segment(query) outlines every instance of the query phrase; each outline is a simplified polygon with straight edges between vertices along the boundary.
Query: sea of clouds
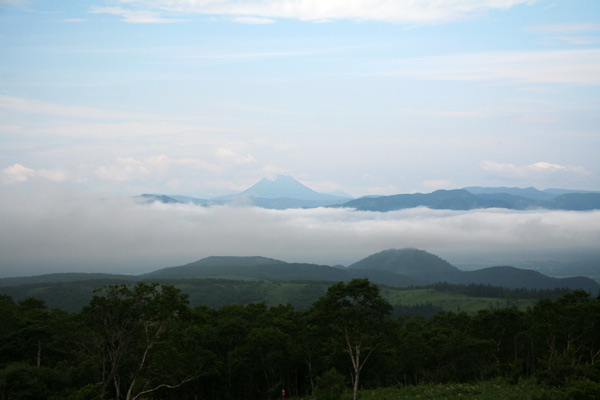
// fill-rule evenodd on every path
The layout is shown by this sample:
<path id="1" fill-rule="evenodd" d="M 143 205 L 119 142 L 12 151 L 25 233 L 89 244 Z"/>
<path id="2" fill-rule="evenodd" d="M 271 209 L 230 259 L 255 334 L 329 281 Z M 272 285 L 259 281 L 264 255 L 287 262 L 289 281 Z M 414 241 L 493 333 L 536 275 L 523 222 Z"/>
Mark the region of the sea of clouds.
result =
<path id="1" fill-rule="evenodd" d="M 253 207 L 216 206 L 204 207 L 187 204 L 141 204 L 130 198 L 101 198 L 49 185 L 14 187 L 0 197 L 0 277 L 33 275 L 57 272 L 97 272 L 138 274 L 169 266 L 180 265 L 213 255 L 234 256 L 262 255 L 290 262 L 305 262 L 332 265 L 348 265 L 374 253 L 387 249 L 412 247 L 426 250 L 452 262 L 466 261 L 483 265 L 506 265 L 518 259 L 553 258 L 571 254 L 597 252 L 600 241 L 600 211 L 580 212 L 540 210 L 519 211 L 492 209 L 465 211 L 434 210 L 419 208 L 383 213 L 337 208 L 270 210 Z"/>

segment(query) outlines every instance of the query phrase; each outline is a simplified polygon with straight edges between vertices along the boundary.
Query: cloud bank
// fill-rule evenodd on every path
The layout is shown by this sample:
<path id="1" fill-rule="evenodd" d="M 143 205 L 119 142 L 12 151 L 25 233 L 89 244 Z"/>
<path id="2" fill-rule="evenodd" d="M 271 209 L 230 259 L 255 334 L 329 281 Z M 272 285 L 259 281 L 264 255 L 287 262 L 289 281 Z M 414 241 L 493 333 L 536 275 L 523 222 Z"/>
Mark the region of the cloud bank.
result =
<path id="1" fill-rule="evenodd" d="M 121 0 L 122 4 L 133 8 L 111 7 L 96 7 L 91 11 L 95 13 L 107 13 L 121 15 L 125 22 L 138 23 L 142 22 L 150 23 L 173 22 L 169 19 L 160 17 L 157 11 L 175 13 L 233 16 L 257 18 L 261 20 L 275 18 L 295 19 L 307 21 L 321 21 L 341 19 L 365 21 L 381 21 L 406 24 L 430 24 L 443 23 L 461 20 L 495 10 L 505 10 L 514 6 L 533 3 L 533 0 L 459 0 L 445 1 L 431 0 L 409 1 L 363 0 L 244 0 L 240 1 L 224 0 L 206 0 L 202 1 L 190 0 L 155 0 L 151 1 Z M 244 23 L 248 19 L 239 21 Z"/>
<path id="2" fill-rule="evenodd" d="M 551 257 L 568 253 L 597 251 L 597 245 L 600 241 L 600 211 L 589 212 L 481 210 L 461 212 L 419 208 L 388 213 L 358 212 L 346 209 L 272 210 L 226 206 L 207 208 L 189 205 L 137 204 L 129 198 L 100 199 L 64 190 L 53 184 L 15 186 L 0 198 L 0 220 L 4 221 L 0 234 L 0 276 L 18 276 L 71 271 L 123 273 L 142 273 L 168 266 L 179 265 L 212 255 L 260 255 L 292 262 L 306 262 L 326 264 L 349 264 L 376 252 L 390 248 L 414 247 L 429 251 L 449 260 L 495 260 L 498 264 L 521 257 Z"/>

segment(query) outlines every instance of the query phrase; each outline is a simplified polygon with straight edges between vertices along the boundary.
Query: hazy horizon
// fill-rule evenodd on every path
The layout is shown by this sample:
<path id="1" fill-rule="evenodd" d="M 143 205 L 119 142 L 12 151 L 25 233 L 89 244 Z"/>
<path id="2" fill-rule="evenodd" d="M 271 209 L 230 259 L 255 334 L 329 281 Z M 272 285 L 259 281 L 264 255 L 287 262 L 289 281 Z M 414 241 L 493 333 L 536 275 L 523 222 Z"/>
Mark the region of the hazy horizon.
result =
<path id="1" fill-rule="evenodd" d="M 537 187 L 600 191 L 600 2 L 593 0 L 463 0 L 459 1 L 301 0 L 93 0 L 85 2 L 59 2 L 44 0 L 9 0 L 0 4 L 0 276 L 64 269 L 133 272 L 188 262 L 210 255 L 262 255 L 297 262 L 348 263 L 390 247 L 418 247 L 452 261 L 472 255 L 479 260 L 568 255 L 595 251 L 600 239 L 600 221 L 597 212 L 478 210 L 460 212 L 420 209 L 381 214 L 319 209 L 280 211 L 230 207 L 194 208 L 184 205 L 135 205 L 129 197 L 144 193 L 173 194 L 205 198 L 243 191 L 264 177 L 289 175 L 320 193 L 344 192 L 354 197 L 435 191 L 473 186 Z"/>
<path id="2" fill-rule="evenodd" d="M 434 210 L 422 207 L 383 213 L 330 208 L 271 210 L 254 207 L 219 206 L 205 207 L 188 204 L 141 204 L 128 197 L 98 197 L 65 190 L 62 185 L 46 184 L 39 187 L 32 185 L 15 190 L 0 198 L 0 219 L 4 222 L 0 234 L 0 276 L 7 277 L 59 272 L 97 272 L 139 274 L 165 267 L 180 265 L 210 256 L 264 256 L 290 262 L 302 262 L 346 266 L 374 253 L 391 248 L 416 248 L 426 250 L 452 262 L 479 263 L 483 266 L 512 264 L 515 260 L 538 259 L 562 260 L 572 255 L 600 255 L 597 246 L 600 241 L 600 210 L 583 212 L 540 210 L 517 211 L 501 209 L 482 209 L 466 211 Z"/>
<path id="3" fill-rule="evenodd" d="M 490 186 L 469 185 L 462 187 L 447 187 L 443 189 L 429 189 L 419 192 L 415 191 L 407 192 L 402 192 L 383 194 L 360 194 L 356 196 L 350 196 L 349 194 L 342 192 L 321 192 L 317 191 L 315 192 L 326 194 L 335 194 L 348 196 L 352 198 L 357 198 L 369 196 L 381 196 L 401 194 L 428 193 L 432 193 L 439 190 L 456 190 L 477 187 L 486 188 Z M 311 184 L 305 184 L 291 175 L 281 174 L 273 176 L 266 176 L 249 186 L 238 191 L 231 190 L 226 194 L 240 194 L 251 188 L 255 185 L 265 180 L 272 182 L 276 182 L 279 177 L 291 178 L 305 186 L 309 189 L 315 190 L 309 186 Z M 526 186 L 518 187 L 515 186 L 511 187 L 503 187 L 509 189 L 527 189 L 532 188 L 540 191 L 555 190 L 561 190 L 577 192 L 591 192 L 600 193 L 600 190 L 588 189 L 574 189 L 567 187 L 553 187 L 539 188 L 532 186 Z M 135 195 L 145 194 L 175 196 L 181 196 L 193 198 L 193 196 L 188 196 L 176 192 L 168 193 L 142 193 Z"/>

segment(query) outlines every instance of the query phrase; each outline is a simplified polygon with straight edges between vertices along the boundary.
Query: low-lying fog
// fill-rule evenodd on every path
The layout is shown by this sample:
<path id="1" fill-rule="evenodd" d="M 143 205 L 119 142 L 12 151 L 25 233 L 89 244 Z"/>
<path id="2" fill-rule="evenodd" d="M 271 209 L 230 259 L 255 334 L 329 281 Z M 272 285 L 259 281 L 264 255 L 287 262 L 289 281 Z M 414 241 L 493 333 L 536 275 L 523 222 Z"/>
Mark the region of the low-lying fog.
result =
<path id="1" fill-rule="evenodd" d="M 191 205 L 137 204 L 130 198 L 111 198 L 101 199 L 49 187 L 12 190 L 0 197 L 0 277 L 23 276 L 57 272 L 97 272 L 138 274 L 169 266 L 179 265 L 214 255 L 259 255 L 294 262 L 348 265 L 383 249 L 413 247 L 429 251 L 455 264 L 506 265 L 520 259 L 564 259 L 567 255 L 598 252 L 600 240 L 600 211 L 586 212 L 551 211 L 546 210 L 516 211 L 493 209 L 462 212 L 422 208 L 383 213 L 331 208 L 280 210 L 223 206 L 206 208 Z"/>

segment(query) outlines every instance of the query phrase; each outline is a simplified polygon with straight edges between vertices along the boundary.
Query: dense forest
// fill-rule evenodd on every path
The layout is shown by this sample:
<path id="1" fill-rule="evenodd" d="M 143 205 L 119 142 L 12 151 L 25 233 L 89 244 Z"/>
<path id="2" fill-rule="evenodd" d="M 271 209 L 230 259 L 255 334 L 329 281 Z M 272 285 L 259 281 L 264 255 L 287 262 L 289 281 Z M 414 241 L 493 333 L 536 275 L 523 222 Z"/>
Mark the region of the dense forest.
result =
<path id="1" fill-rule="evenodd" d="M 473 385 L 498 379 L 518 389 L 525 381 L 553 389 L 538 399 L 598 399 L 600 392 L 600 300 L 583 291 L 568 292 L 560 297 L 539 300 L 526 310 L 513 307 L 482 310 L 475 313 L 439 311 L 430 318 L 399 316 L 380 293 L 380 288 L 363 278 L 331 285 L 323 296 L 306 309 L 298 310 L 289 305 L 268 306 L 264 303 L 191 308 L 186 294 L 172 285 L 140 282 L 127 285 L 111 285 L 97 290 L 88 305 L 80 312 L 71 313 L 58 309 L 47 310 L 44 301 L 33 298 L 16 301 L 7 295 L 0 296 L 0 399 L 228 399 L 281 399 L 283 389 L 288 398 L 342 399 L 347 398 L 372 398 L 368 390 L 438 384 Z"/>

